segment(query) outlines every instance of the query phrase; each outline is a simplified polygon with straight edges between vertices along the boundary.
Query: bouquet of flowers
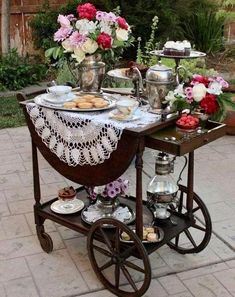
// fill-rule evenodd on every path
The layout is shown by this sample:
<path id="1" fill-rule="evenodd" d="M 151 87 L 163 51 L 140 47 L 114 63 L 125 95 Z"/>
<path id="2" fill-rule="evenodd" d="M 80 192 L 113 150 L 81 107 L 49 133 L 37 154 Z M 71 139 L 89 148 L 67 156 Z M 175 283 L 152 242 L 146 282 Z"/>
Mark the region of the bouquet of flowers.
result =
<path id="1" fill-rule="evenodd" d="M 94 5 L 89 3 L 84 3 L 86 4 L 78 5 L 77 10 L 78 18 L 71 14 L 69 15 L 58 15 L 58 21 L 60 28 L 54 33 L 54 40 L 60 44 L 60 51 L 58 48 L 49 49 L 45 56 L 49 56 L 51 55 L 56 56 L 56 50 L 58 57 L 61 49 L 63 49 L 64 53 L 68 53 L 74 59 L 79 63 L 83 61 L 87 55 L 99 54 L 104 55 L 109 53 L 113 56 L 116 51 L 119 55 L 123 48 L 128 46 L 132 43 L 131 30 L 125 19 L 111 12 L 98 11 Z"/>
<path id="2" fill-rule="evenodd" d="M 129 181 L 125 179 L 118 178 L 118 179 L 105 185 L 101 186 L 92 187 L 88 188 L 88 192 L 89 196 L 92 200 L 96 200 L 98 196 L 100 196 L 104 198 L 109 198 L 113 199 L 117 197 L 118 196 L 124 196 L 124 198 L 127 194 L 128 189 L 129 185 Z"/>
<path id="3" fill-rule="evenodd" d="M 170 91 L 165 98 L 165 103 L 167 103 L 172 111 L 181 111 L 189 108 L 190 113 L 197 111 L 201 112 L 206 115 L 211 117 L 215 120 L 222 120 L 225 116 L 226 107 L 228 106 L 234 109 L 235 105 L 221 89 L 226 88 L 230 85 L 221 77 L 209 77 L 195 74 L 192 78 L 189 83 L 185 84 L 180 84 L 174 91 Z"/>

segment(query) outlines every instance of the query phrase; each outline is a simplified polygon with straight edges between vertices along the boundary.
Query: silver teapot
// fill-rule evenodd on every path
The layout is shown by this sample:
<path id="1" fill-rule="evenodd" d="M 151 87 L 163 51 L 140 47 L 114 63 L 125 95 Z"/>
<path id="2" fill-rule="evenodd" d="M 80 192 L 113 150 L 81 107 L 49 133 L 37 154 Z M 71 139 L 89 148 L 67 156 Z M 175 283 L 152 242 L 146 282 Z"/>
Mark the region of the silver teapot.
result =
<path id="1" fill-rule="evenodd" d="M 159 61 L 159 63 L 149 68 L 146 74 L 146 80 L 145 78 L 146 86 L 146 93 L 150 106 L 153 110 L 162 108 L 162 101 L 163 103 L 165 97 L 171 89 L 172 90 L 173 90 L 176 84 L 176 80 L 175 75 L 172 69 L 164 65 L 162 65 Z"/>

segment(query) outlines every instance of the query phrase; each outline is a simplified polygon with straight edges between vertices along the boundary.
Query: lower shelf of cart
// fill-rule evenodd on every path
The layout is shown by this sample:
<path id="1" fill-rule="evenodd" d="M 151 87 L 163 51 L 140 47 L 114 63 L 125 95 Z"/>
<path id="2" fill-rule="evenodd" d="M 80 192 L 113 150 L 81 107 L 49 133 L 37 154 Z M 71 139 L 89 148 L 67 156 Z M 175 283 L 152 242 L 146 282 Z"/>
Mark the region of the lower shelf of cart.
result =
<path id="1" fill-rule="evenodd" d="M 49 219 L 60 224 L 76 231 L 83 234 L 87 235 L 91 226 L 83 221 L 81 217 L 81 211 L 73 214 L 57 214 L 51 210 L 51 204 L 58 199 L 56 198 L 42 204 L 40 208 L 35 210 L 39 215 L 45 219 Z M 147 243 L 143 243 L 145 247 L 148 254 L 150 254 L 156 250 L 160 247 L 168 242 L 186 229 L 190 227 L 191 223 L 189 219 L 177 213 L 173 213 L 171 216 L 172 220 L 167 219 L 155 221 L 155 225 L 161 227 L 164 232 L 164 237 L 161 242 Z M 152 212 L 143 204 L 143 224 L 150 225 L 154 220 Z M 121 198 L 120 201 L 121 203 L 125 203 L 135 211 L 135 198 L 131 197 L 129 198 Z M 84 190 L 80 192 L 78 192 L 77 197 L 83 201 L 86 208 L 90 203 Z M 113 236 L 112 228 L 111 230 L 107 230 L 111 237 Z M 123 247 L 131 245 L 131 243 L 122 243 Z M 174 225 L 173 225 L 171 221 L 174 221 Z"/>

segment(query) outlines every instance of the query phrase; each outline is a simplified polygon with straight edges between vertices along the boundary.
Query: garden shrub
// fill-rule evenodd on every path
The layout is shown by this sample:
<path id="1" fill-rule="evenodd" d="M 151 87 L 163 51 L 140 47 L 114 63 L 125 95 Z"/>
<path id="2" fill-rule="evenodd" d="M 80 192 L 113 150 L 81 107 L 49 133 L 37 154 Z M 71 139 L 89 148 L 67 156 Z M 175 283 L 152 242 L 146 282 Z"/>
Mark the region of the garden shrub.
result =
<path id="1" fill-rule="evenodd" d="M 16 49 L 12 49 L 9 53 L 4 55 L 0 56 L 0 91 L 9 90 L 17 90 L 22 88 L 28 85 L 37 83 L 37 82 L 42 80 L 46 76 L 47 70 L 46 66 L 42 64 L 34 57 L 33 61 L 28 57 L 22 57 L 18 54 Z"/>

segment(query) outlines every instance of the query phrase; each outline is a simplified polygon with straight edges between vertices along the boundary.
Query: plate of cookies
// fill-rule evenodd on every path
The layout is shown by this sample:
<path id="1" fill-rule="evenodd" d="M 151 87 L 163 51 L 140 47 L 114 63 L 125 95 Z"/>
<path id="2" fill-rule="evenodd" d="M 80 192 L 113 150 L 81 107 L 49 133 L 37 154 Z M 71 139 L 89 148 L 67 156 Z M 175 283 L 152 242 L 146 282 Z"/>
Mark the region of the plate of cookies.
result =
<path id="1" fill-rule="evenodd" d="M 55 104 L 49 103 L 45 100 L 44 99 L 43 95 L 38 95 L 40 96 L 35 97 L 34 102 L 39 105 L 50 108 L 68 111 L 97 111 L 109 109 L 115 106 L 115 104 L 116 100 L 115 100 L 110 96 L 101 94 L 81 93 L 74 93 L 72 98 L 71 99 L 60 104 Z"/>
<path id="2" fill-rule="evenodd" d="M 143 229 L 143 238 L 142 242 L 145 243 L 150 243 L 159 242 L 163 240 L 164 236 L 164 232 L 162 229 L 162 228 L 155 226 L 144 226 Z M 122 232 L 120 235 L 120 240 L 123 242 L 128 243 L 132 243 L 132 240 L 131 240 L 129 235 L 125 232 Z M 134 232 L 135 232 L 135 228 L 131 226 L 130 225 L 130 229 Z"/>

